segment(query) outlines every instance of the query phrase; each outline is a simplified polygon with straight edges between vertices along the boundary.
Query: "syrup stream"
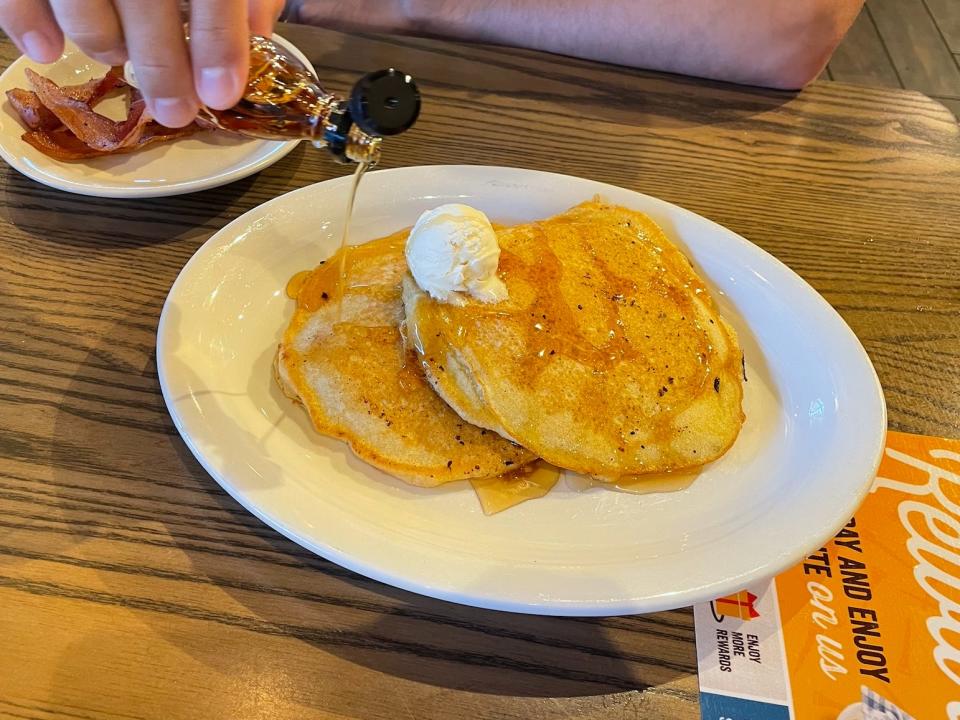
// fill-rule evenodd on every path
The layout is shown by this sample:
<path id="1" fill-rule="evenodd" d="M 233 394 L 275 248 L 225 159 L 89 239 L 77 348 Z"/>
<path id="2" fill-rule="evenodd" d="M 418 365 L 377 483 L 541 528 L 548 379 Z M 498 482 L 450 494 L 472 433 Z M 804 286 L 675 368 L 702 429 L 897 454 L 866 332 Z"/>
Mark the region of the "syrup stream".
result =
<path id="1" fill-rule="evenodd" d="M 353 177 L 345 213 L 343 231 L 338 256 L 339 265 L 337 278 L 338 314 L 338 323 L 342 318 L 342 306 L 346 288 L 347 274 L 347 260 L 349 234 L 355 202 L 361 179 L 369 167 L 368 163 L 361 162 L 357 164 Z"/>

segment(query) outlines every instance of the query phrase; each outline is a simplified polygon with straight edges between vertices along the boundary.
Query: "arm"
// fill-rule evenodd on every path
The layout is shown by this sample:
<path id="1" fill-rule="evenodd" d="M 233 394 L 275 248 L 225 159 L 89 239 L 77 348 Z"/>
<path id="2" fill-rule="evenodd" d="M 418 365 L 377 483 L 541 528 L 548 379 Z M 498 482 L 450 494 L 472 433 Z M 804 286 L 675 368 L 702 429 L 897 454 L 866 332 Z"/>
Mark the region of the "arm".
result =
<path id="1" fill-rule="evenodd" d="M 300 0 L 299 19 L 316 24 L 431 35 L 525 47 L 619 64 L 784 89 L 800 88 L 817 77 L 860 10 L 863 0 L 357 0 L 348 4 L 333 0 Z"/>

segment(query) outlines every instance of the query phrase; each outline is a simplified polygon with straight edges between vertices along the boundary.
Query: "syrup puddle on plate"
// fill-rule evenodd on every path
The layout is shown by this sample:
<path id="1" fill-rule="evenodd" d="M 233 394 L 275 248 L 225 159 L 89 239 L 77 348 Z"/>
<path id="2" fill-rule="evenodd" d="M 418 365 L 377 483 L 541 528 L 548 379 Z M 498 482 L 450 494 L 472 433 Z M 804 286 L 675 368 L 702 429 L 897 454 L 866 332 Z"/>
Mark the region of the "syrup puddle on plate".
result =
<path id="1" fill-rule="evenodd" d="M 634 494 L 646 494 L 676 492 L 689 488 L 701 474 L 702 469 L 698 468 L 693 470 L 670 473 L 663 473 L 623 477 L 613 482 L 599 480 L 594 478 L 578 475 L 569 475 L 567 481 L 569 486 L 579 492 L 584 492 L 593 488 L 600 488 Z"/>
<path id="2" fill-rule="evenodd" d="M 562 470 L 539 460 L 508 473 L 497 477 L 469 480 L 486 515 L 493 515 L 528 500 L 543 497 L 557 484 Z"/>
<path id="3" fill-rule="evenodd" d="M 528 500 L 544 497 L 554 488 L 564 471 L 539 459 L 508 474 L 496 477 L 470 480 L 485 515 L 497 514 Z M 613 482 L 607 482 L 571 473 L 566 475 L 568 486 L 578 492 L 585 492 L 594 488 L 637 494 L 669 493 L 681 491 L 690 487 L 700 475 L 701 469 L 687 471 L 625 477 Z"/>

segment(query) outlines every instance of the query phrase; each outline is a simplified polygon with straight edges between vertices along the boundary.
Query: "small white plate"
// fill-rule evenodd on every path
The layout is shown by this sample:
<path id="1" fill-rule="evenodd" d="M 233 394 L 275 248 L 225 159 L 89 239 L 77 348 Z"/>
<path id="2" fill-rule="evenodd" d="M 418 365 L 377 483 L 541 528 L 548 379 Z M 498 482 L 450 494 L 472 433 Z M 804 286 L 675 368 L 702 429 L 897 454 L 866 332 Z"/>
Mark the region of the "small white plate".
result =
<path id="1" fill-rule="evenodd" d="M 242 179 L 279 161 L 297 146 L 298 140 L 284 142 L 247 139 L 221 132 L 209 132 L 149 147 L 137 152 L 70 162 L 58 161 L 43 154 L 20 139 L 26 129 L 5 96 L 6 91 L 15 88 L 30 89 L 24 70 L 30 68 L 61 85 L 77 84 L 106 73 L 109 67 L 87 57 L 69 42 L 64 55 L 52 65 L 40 65 L 23 55 L 12 63 L 0 77 L 0 156 L 11 166 L 31 179 L 57 189 L 84 195 L 120 198 L 142 198 L 168 196 L 205 190 Z M 97 107 L 98 111 L 115 119 L 123 115 L 122 99 L 114 98 Z M 312 64 L 298 49 L 281 37 L 274 35 L 274 39 L 288 49 L 315 74 Z"/>
<path id="2" fill-rule="evenodd" d="M 278 197 L 237 219 L 210 239 L 183 269 L 165 304 L 158 332 L 158 363 L 163 394 L 177 428 L 207 471 L 247 509 L 292 540 L 352 570 L 399 587 L 456 602 L 517 612 L 575 615 L 628 614 L 684 606 L 727 594 L 790 567 L 824 542 L 852 516 L 872 482 L 884 442 L 886 417 L 883 395 L 871 363 L 854 334 L 820 295 L 782 263 L 736 234 L 686 210 L 645 195 L 583 179 L 520 169 L 466 166 L 432 166 L 373 172 L 364 177 L 357 203 L 351 241 L 362 242 L 411 225 L 422 211 L 446 202 L 462 202 L 481 208 L 495 221 L 510 223 L 547 217 L 599 193 L 609 200 L 650 214 L 690 256 L 740 336 L 746 355 L 745 425 L 734 447 L 683 491 L 638 496 L 600 488 L 578 491 L 576 478 L 563 479 L 549 495 L 487 518 L 466 482 L 429 490 L 410 487 L 356 460 L 343 444 L 315 434 L 303 413 L 276 389 L 270 370 L 276 344 L 293 308 L 283 289 L 293 273 L 313 266 L 336 250 L 342 227 L 349 177 L 325 182 Z"/>

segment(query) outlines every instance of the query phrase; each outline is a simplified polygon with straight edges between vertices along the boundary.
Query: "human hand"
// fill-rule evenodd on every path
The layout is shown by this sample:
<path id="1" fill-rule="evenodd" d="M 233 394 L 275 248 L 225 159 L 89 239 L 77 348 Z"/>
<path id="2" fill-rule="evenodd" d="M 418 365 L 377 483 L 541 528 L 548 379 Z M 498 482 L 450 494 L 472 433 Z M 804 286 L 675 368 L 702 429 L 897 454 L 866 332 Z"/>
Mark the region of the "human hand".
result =
<path id="1" fill-rule="evenodd" d="M 240 100 L 249 73 L 249 35 L 254 34 L 269 36 L 284 4 L 283 0 L 193 0 L 188 4 L 176 0 L 0 0 L 0 25 L 23 52 L 36 62 L 54 62 L 63 52 L 65 35 L 91 57 L 110 65 L 121 65 L 128 59 L 133 63 L 139 87 L 153 116 L 163 125 L 182 128 L 195 118 L 201 102 L 215 109 L 227 109 Z M 184 35 L 181 5 L 189 4 L 190 43 L 188 48 Z"/>

